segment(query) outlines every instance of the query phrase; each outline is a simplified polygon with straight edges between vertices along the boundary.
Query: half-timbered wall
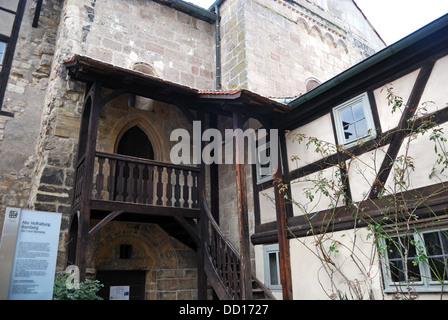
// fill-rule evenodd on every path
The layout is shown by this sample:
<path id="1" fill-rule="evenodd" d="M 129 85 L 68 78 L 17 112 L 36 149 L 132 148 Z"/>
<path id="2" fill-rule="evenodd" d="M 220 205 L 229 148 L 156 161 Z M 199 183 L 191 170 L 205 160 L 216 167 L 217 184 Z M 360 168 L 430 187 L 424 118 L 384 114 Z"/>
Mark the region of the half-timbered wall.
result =
<path id="1" fill-rule="evenodd" d="M 434 116 L 433 120 L 439 124 L 446 139 L 448 133 L 447 110 L 448 96 L 445 89 L 448 84 L 448 56 L 443 56 L 436 61 L 432 68 L 432 61 L 423 61 L 399 75 L 385 80 L 365 89 L 369 94 L 371 107 L 376 119 L 377 134 L 386 137 L 378 147 L 365 152 L 360 151 L 363 147 L 355 146 L 350 150 L 357 152 L 358 156 L 344 161 L 349 170 L 347 184 L 349 189 L 347 193 L 354 202 L 361 202 L 372 198 L 372 187 L 378 178 L 388 188 L 398 192 L 420 189 L 424 187 L 441 185 L 448 181 L 448 172 L 442 172 L 443 164 L 437 164 L 437 155 L 434 142 L 430 138 L 430 134 L 414 134 L 411 139 L 403 139 L 398 141 L 391 136 L 395 131 L 399 131 L 400 120 L 403 116 L 404 107 L 394 113 L 387 97 L 389 87 L 396 96 L 403 98 L 404 104 L 416 102 L 417 107 L 411 110 L 416 118 L 429 120 L 428 116 Z M 335 206 L 343 207 L 345 203 L 344 197 L 332 202 L 315 187 L 315 180 L 319 177 L 341 183 L 339 168 L 327 164 L 331 158 L 336 156 L 336 147 L 327 153 L 315 152 L 315 144 L 307 145 L 307 137 L 313 137 L 333 145 L 338 144 L 332 114 L 332 109 L 328 109 L 328 113 L 291 131 L 286 139 L 287 152 L 291 182 L 290 188 L 292 197 L 297 204 L 293 206 L 292 221 L 302 221 L 302 225 L 295 229 L 299 238 L 290 240 L 290 248 L 294 299 L 327 298 L 320 286 L 329 291 L 332 285 L 316 257 L 316 238 L 312 237 L 310 227 L 313 223 L 313 218 Z M 371 272 L 370 279 L 374 285 L 375 298 L 381 298 L 383 294 L 381 288 L 381 266 L 372 246 L 372 238 L 366 242 L 368 232 L 364 229 L 353 229 L 353 223 L 342 226 L 342 220 L 333 220 L 330 237 L 344 244 L 338 248 L 352 247 L 356 237 L 363 240 L 357 243 L 356 253 L 368 253 L 361 261 Z M 260 219 L 259 230 L 273 230 L 276 217 L 273 200 L 273 187 L 266 184 L 259 187 Z M 394 186 L 394 166 L 388 176 L 380 175 L 392 160 L 405 156 L 412 158 L 414 167 L 405 178 L 406 183 L 401 189 Z M 343 264 L 344 273 L 354 275 L 361 282 L 366 280 L 350 260 Z M 258 276 L 263 277 L 263 244 L 256 247 L 256 259 Z M 313 202 L 305 194 L 310 187 L 314 196 Z M 304 135 L 303 142 L 293 141 L 297 134 Z M 446 150 L 448 144 L 445 142 L 437 148 Z M 306 214 L 308 218 L 304 221 L 297 219 Z M 344 278 L 338 278 L 339 284 L 344 282 Z"/>

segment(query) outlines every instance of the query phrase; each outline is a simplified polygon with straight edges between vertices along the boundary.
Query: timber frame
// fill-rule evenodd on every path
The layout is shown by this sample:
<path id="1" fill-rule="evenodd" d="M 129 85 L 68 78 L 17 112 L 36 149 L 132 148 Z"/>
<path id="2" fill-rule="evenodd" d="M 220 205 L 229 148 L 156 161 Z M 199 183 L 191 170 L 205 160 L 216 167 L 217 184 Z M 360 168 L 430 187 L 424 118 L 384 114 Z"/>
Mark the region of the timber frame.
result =
<path id="1" fill-rule="evenodd" d="M 211 283 L 223 285 L 216 292 L 222 298 L 252 299 L 250 284 L 253 277 L 250 265 L 250 240 L 254 245 L 278 242 L 279 249 L 280 276 L 284 299 L 292 299 L 292 284 L 289 243 L 289 238 L 306 236 L 310 229 L 310 216 L 294 216 L 291 204 L 285 201 L 284 195 L 290 192 L 279 187 L 280 183 L 288 184 L 294 180 L 330 167 L 347 160 L 347 153 L 338 151 L 333 155 L 295 170 L 289 171 L 286 146 L 286 133 L 330 113 L 333 107 L 364 92 L 368 94 L 378 137 L 360 147 L 356 146 L 348 150 L 355 155 L 360 155 L 375 147 L 389 145 L 386 156 L 367 200 L 357 205 L 364 210 L 366 216 L 380 219 L 380 208 L 386 206 L 387 199 L 377 197 L 389 175 L 391 168 L 387 159 L 395 159 L 407 130 L 406 121 L 419 103 L 424 89 L 436 61 L 448 54 L 448 16 L 444 16 L 428 27 L 406 38 L 378 53 L 286 105 L 263 97 L 247 90 L 221 91 L 201 91 L 82 56 L 75 56 L 65 62 L 70 79 L 87 83 L 87 93 L 84 107 L 90 108 L 89 116 L 84 115 L 80 136 L 80 146 L 85 147 L 85 156 L 80 155 L 87 166 L 80 172 L 85 178 L 81 182 L 83 193 L 73 208 L 73 214 L 78 214 L 77 263 L 81 270 L 81 276 L 85 277 L 87 243 L 93 234 L 110 221 L 117 218 L 135 221 L 152 221 L 161 215 L 175 218 L 193 238 L 198 252 L 198 277 L 199 299 L 206 299 L 206 283 L 211 271 L 225 273 L 217 257 L 234 251 L 228 244 L 220 245 L 219 218 L 217 214 L 219 207 L 218 172 L 216 165 L 210 166 L 210 182 L 205 181 L 205 163 L 195 168 L 178 167 L 160 163 L 138 163 L 133 160 L 97 153 L 95 147 L 99 110 L 105 103 L 122 94 L 129 93 L 176 105 L 190 121 L 200 121 L 216 128 L 218 115 L 230 118 L 234 129 L 241 129 L 245 121 L 251 118 L 258 120 L 265 129 L 278 129 L 280 138 L 279 159 L 282 163 L 283 170 L 278 170 L 272 180 L 261 184 L 253 182 L 255 221 L 255 233 L 250 236 L 248 226 L 247 188 L 244 165 L 236 165 L 240 246 L 240 256 L 234 253 L 234 271 L 240 267 L 238 279 L 234 275 L 226 280 L 227 289 L 221 279 L 210 279 Z M 100 158 L 134 162 L 136 166 L 161 166 L 170 167 L 174 173 L 191 170 L 197 175 L 196 194 L 193 207 L 183 208 L 178 207 L 179 186 L 173 185 L 160 187 L 174 192 L 173 202 L 169 205 L 160 203 L 154 205 L 129 203 L 120 199 L 101 201 L 91 197 L 93 190 L 93 170 L 96 160 Z M 398 128 L 401 133 L 383 132 L 379 124 L 379 116 L 373 93 L 376 89 L 415 70 L 420 70 Z M 261 223 L 258 192 L 269 188 L 274 188 L 276 217 L 274 222 Z M 361 226 L 353 216 L 349 205 L 332 210 L 331 231 L 345 230 Z M 446 194 L 441 194 L 427 203 L 438 216 L 448 215 L 448 199 Z M 311 212 L 313 219 L 312 230 L 323 233 L 330 211 Z M 107 212 L 98 226 L 90 230 L 90 214 L 93 209 Z M 415 192 L 422 194 L 431 194 L 440 189 L 441 184 L 406 192 L 403 196 L 411 200 Z M 415 212 L 422 219 L 428 218 L 425 208 L 410 200 L 409 206 L 417 206 Z M 211 195 L 210 211 L 203 201 L 206 183 L 210 184 Z M 446 108 L 436 114 L 438 121 L 447 122 L 448 112 Z M 344 181 L 348 201 L 350 197 L 349 179 Z M 100 93 L 103 87 L 114 91 L 106 97 Z M 418 120 L 421 125 L 429 119 L 424 117 Z M 104 190 L 96 184 L 97 194 Z M 206 257 L 217 253 L 213 260 Z M 232 286 L 237 280 L 238 286 Z"/>
<path id="2" fill-rule="evenodd" d="M 81 280 L 85 280 L 87 264 L 86 258 L 89 241 L 103 227 L 112 220 L 147 222 L 159 223 L 165 218 L 173 218 L 180 224 L 193 240 L 190 246 L 198 251 L 198 287 L 200 299 L 206 299 L 207 277 L 204 264 L 206 252 L 210 252 L 204 245 L 202 240 L 206 238 L 206 213 L 203 200 L 205 198 L 205 163 L 198 166 L 182 166 L 146 160 L 126 156 L 97 152 L 96 145 L 100 109 L 107 103 L 122 94 L 128 93 L 176 105 L 190 121 L 201 121 L 203 131 L 207 120 L 215 127 L 217 114 L 232 118 L 234 129 L 242 129 L 244 122 L 252 117 L 266 125 L 274 113 L 285 113 L 288 109 L 285 105 L 245 90 L 223 91 L 201 91 L 165 81 L 153 76 L 115 66 L 83 56 L 74 56 L 64 62 L 71 80 L 86 82 L 86 92 L 80 129 L 78 157 L 72 203 L 72 213 L 74 224 L 78 226 L 76 237 L 76 264 L 80 269 Z M 245 183 L 246 177 L 243 165 L 237 165 L 236 175 L 238 188 L 238 213 L 240 224 L 240 269 L 239 274 L 241 287 L 238 291 L 239 299 L 252 299 L 252 276 L 250 264 L 247 194 Z M 217 217 L 218 199 L 218 173 L 215 166 L 211 166 L 210 183 L 211 187 L 213 216 Z M 187 175 L 192 177 L 193 183 L 190 190 L 182 190 L 178 180 L 187 179 Z M 125 166 L 138 171 L 138 176 L 125 178 L 122 173 Z M 90 223 L 92 218 L 102 220 L 92 229 Z M 162 182 L 162 172 L 166 172 L 169 182 Z M 103 88 L 112 89 L 112 93 L 105 95 Z M 143 171 L 149 172 L 149 178 L 143 178 Z M 162 195 L 166 195 L 167 201 L 162 202 Z M 175 177 L 176 182 L 173 186 L 171 177 Z M 104 191 L 108 196 L 103 198 Z M 108 171 L 105 164 L 109 165 Z"/>
<path id="3" fill-rule="evenodd" d="M 328 157 L 294 170 L 284 169 L 283 183 L 288 184 L 292 181 L 334 166 L 349 159 L 352 154 L 357 156 L 375 148 L 389 145 L 386 155 L 367 200 L 357 205 L 366 212 L 365 217 L 380 218 L 379 209 L 386 206 L 387 199 L 378 199 L 378 195 L 391 173 L 391 160 L 396 158 L 400 147 L 409 130 L 407 120 L 412 117 L 421 98 L 436 61 L 448 54 L 448 16 L 444 16 L 427 27 L 413 34 L 369 58 L 325 83 L 319 87 L 288 104 L 292 108 L 287 117 L 277 116 L 273 121 L 274 126 L 285 131 L 296 129 L 326 114 L 332 114 L 332 108 L 364 92 L 368 95 L 378 136 L 373 140 L 368 141 L 361 146 L 355 146 L 344 152 L 339 151 Z M 397 130 L 382 132 L 379 123 L 378 111 L 373 95 L 374 90 L 420 68 L 417 79 L 408 100 Z M 323 232 L 330 213 L 334 220 L 331 224 L 331 231 L 351 230 L 355 225 L 361 226 L 352 215 L 352 211 L 348 206 L 310 213 L 305 216 L 293 216 L 292 205 L 286 203 L 287 223 L 289 231 L 288 238 L 307 236 L 310 229 L 310 217 L 312 217 L 312 227 L 315 233 Z M 261 223 L 259 208 L 255 208 L 255 233 L 251 238 L 253 244 L 265 244 L 275 242 L 277 231 L 277 222 Z M 448 198 L 444 193 L 427 203 L 436 214 L 443 217 L 448 211 Z M 448 107 L 418 119 L 414 126 L 419 126 L 426 123 L 433 117 L 440 123 L 448 122 Z M 442 188 L 442 184 L 407 192 L 404 196 L 410 200 L 416 194 L 431 194 Z M 259 191 L 274 187 L 275 181 L 270 181 L 254 187 Z M 347 178 L 344 182 L 347 200 L 351 199 L 349 182 Z M 427 218 L 426 210 L 422 207 L 415 211 L 421 218 Z M 283 166 L 288 166 L 288 161 L 283 161 Z"/>

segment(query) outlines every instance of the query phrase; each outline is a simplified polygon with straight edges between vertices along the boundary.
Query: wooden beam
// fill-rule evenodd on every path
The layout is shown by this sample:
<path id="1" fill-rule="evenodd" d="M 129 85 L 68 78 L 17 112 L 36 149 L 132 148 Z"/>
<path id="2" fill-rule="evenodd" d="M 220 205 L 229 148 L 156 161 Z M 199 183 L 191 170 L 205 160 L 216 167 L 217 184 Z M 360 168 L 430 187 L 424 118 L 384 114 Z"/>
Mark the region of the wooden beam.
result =
<path id="1" fill-rule="evenodd" d="M 406 136 L 409 134 L 409 124 L 408 120 L 412 118 L 415 114 L 419 103 L 434 66 L 435 62 L 434 61 L 430 61 L 422 66 L 407 103 L 405 107 L 401 118 L 388 149 L 375 181 L 371 188 L 369 195 L 369 199 L 373 199 L 377 198 L 379 193 L 383 190 L 392 169 L 394 161 L 398 155 L 400 149 Z"/>
<path id="2" fill-rule="evenodd" d="M 81 202 L 79 222 L 76 257 L 76 264 L 80 271 L 80 281 L 82 282 L 86 279 L 87 257 L 87 252 L 89 239 L 90 219 L 90 199 L 92 192 L 96 143 L 98 131 L 99 107 L 99 103 L 101 99 L 101 84 L 97 81 L 92 84 L 92 85 L 85 99 L 84 105 L 84 109 L 86 108 L 86 104 L 90 104 L 90 112 L 89 117 L 83 117 L 83 121 L 88 121 L 88 134 L 84 135 L 80 134 L 80 139 L 84 138 L 86 139 L 85 162 L 86 164 L 82 188 L 83 192 L 81 198 Z M 81 131 L 83 127 L 81 123 Z"/>
<path id="3" fill-rule="evenodd" d="M 280 278 L 282 286 L 283 300 L 293 300 L 291 269 L 290 254 L 290 250 L 287 227 L 287 214 L 285 202 L 285 191 L 279 187 L 279 183 L 283 183 L 283 176 L 281 164 L 280 150 L 275 154 L 271 154 L 278 157 L 277 161 L 278 167 L 274 175 L 275 206 L 276 210 L 277 231 L 279 248 L 279 260 Z"/>
<path id="4" fill-rule="evenodd" d="M 124 212 L 122 211 L 113 211 L 97 224 L 90 230 L 88 235 L 89 241 L 91 240 L 96 233 L 108 223 L 118 216 L 122 214 Z"/>
<path id="5" fill-rule="evenodd" d="M 240 279 L 242 300 L 252 300 L 252 295 L 251 271 L 250 252 L 249 232 L 248 213 L 247 196 L 246 177 L 244 161 L 244 149 L 239 143 L 244 143 L 243 139 L 239 139 L 235 134 L 234 138 L 235 144 L 235 152 L 237 180 L 238 213 L 239 223 L 240 248 L 241 260 L 241 274 Z M 233 112 L 233 124 L 234 130 L 242 129 L 242 115 L 238 112 Z"/>
<path id="6" fill-rule="evenodd" d="M 218 164 L 214 163 L 210 165 L 210 193 L 211 201 L 210 207 L 212 215 L 219 226 L 219 169 Z M 217 129 L 217 114 L 210 114 L 210 127 L 216 129 Z"/>
<path id="7" fill-rule="evenodd" d="M 198 245 L 198 300 L 207 300 L 207 277 L 205 269 L 205 259 L 207 259 L 207 255 L 205 251 L 208 249 L 204 246 L 207 233 L 206 227 L 208 227 L 206 218 L 206 214 L 204 204 L 206 185 L 206 167 L 204 162 L 201 156 L 201 161 L 199 179 L 199 198 L 201 214 L 200 221 L 199 220 L 200 228 L 200 232 L 202 241 Z M 198 120 L 201 121 L 201 137 L 205 128 L 205 115 L 203 110 L 199 108 L 198 113 Z M 204 142 L 201 142 L 201 154 L 202 155 L 203 146 Z"/>

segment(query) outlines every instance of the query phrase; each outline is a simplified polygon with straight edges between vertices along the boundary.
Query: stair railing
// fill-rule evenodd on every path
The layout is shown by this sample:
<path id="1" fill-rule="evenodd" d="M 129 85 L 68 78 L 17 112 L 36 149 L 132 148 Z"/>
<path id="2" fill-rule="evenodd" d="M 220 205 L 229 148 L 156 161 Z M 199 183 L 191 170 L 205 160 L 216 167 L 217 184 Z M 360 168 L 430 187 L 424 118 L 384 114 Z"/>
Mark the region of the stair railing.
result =
<path id="1" fill-rule="evenodd" d="M 204 199 L 205 217 L 206 223 L 204 224 L 205 228 L 204 236 L 205 256 L 205 269 L 207 276 L 219 299 L 224 300 L 241 300 L 241 287 L 240 283 L 241 265 L 241 259 L 238 251 L 226 237 L 213 217 L 205 200 Z M 265 287 L 263 283 L 252 274 L 252 279 L 257 285 L 257 287 L 262 289 L 266 299 L 275 299 L 271 292 Z"/>

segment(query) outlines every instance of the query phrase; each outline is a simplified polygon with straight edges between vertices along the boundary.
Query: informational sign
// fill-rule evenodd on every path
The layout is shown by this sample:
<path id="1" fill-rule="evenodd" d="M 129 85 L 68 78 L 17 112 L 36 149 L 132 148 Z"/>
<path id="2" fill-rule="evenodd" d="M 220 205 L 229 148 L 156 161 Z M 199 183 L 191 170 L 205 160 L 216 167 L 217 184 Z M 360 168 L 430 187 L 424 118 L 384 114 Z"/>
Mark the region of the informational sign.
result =
<path id="1" fill-rule="evenodd" d="M 129 300 L 130 292 L 130 286 L 112 286 L 111 285 L 110 290 L 109 300 Z"/>
<path id="2" fill-rule="evenodd" d="M 5 219 L 5 223 L 9 223 L 12 227 L 12 222 L 6 219 L 17 219 L 15 243 L 11 242 L 12 230 L 11 228 L 8 241 L 4 244 L 4 236 L 2 233 L 2 243 L 0 248 L 2 252 L 11 253 L 12 249 L 5 246 L 15 244 L 13 257 L 3 257 L 13 262 L 10 268 L 10 277 L 8 295 L 8 300 L 48 300 L 52 299 L 57 255 L 61 220 L 61 213 L 56 213 L 35 211 L 12 208 L 7 208 Z M 4 271 L 2 268 L 2 275 Z"/>

